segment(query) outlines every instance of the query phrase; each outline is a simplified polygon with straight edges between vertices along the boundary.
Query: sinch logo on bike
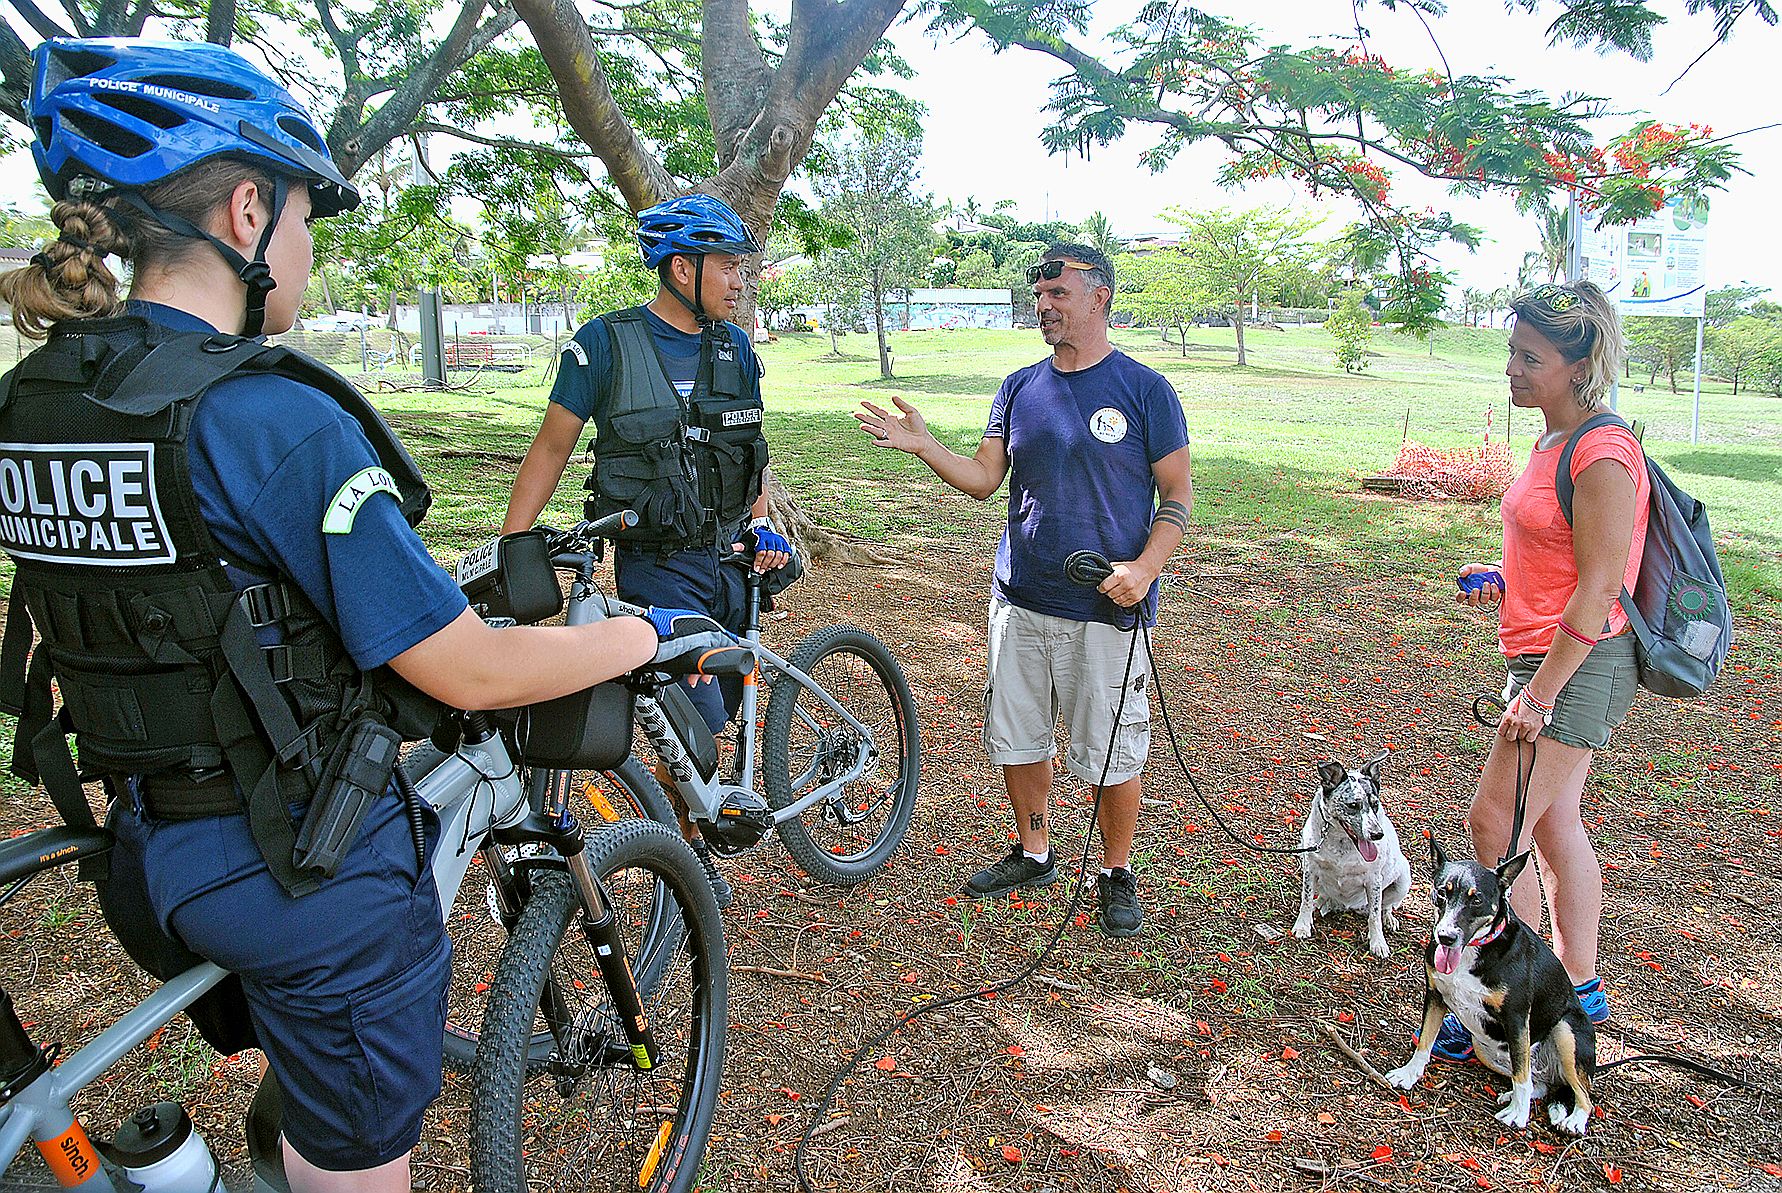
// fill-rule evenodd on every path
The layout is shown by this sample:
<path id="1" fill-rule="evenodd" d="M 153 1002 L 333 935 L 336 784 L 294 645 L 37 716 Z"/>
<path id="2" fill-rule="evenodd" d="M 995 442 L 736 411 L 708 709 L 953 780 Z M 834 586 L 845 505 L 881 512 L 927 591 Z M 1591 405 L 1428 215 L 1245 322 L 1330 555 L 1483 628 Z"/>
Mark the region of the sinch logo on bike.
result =
<path id="1" fill-rule="evenodd" d="M 382 6 L 62 3 L 0 26 L 0 467 L 0 734 L 11 761 L 0 854 L 0 1188 L 140 1193 L 1163 1191 L 1414 1186 L 1740 1188 L 1782 1177 L 1774 1120 L 1782 988 L 1763 918 L 1775 902 L 1782 437 L 1782 257 L 1759 213 L 1778 147 L 1746 125 L 1767 31 L 1724 4 L 1441 6 L 1186 8 L 929 3 L 922 30 L 897 0 L 819 6 L 541 4 L 395 17 Z M 999 73 L 1014 49 L 1058 72 L 1048 88 Z"/>

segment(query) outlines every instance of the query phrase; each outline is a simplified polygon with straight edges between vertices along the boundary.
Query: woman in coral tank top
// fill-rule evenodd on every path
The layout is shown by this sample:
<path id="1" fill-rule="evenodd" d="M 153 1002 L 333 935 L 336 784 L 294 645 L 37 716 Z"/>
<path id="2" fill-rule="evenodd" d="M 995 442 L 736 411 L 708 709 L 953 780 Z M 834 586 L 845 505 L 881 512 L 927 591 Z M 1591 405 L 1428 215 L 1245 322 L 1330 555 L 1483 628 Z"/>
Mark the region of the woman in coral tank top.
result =
<path id="1" fill-rule="evenodd" d="M 1521 849 L 1533 843 L 1543 870 L 1553 945 L 1593 1022 L 1606 1021 L 1610 1011 L 1596 969 L 1602 898 L 1602 870 L 1581 818 L 1580 798 L 1593 757 L 1626 715 L 1637 685 L 1633 640 L 1617 598 L 1636 579 L 1645 539 L 1650 484 L 1640 444 L 1620 426 L 1599 426 L 1579 441 L 1571 460 L 1574 526 L 1567 523 L 1556 496 L 1556 468 L 1569 435 L 1601 410 L 1625 351 L 1617 311 L 1598 287 L 1584 282 L 1538 287 L 1516 298 L 1506 371 L 1513 404 L 1540 411 L 1546 421 L 1526 467 L 1503 496 L 1503 559 L 1466 564 L 1462 576 L 1499 570 L 1506 581 L 1457 598 L 1475 607 L 1501 597 L 1499 641 L 1509 669 L 1505 710 L 1468 815 L 1477 858 L 1493 864 L 1508 846 L 1514 812 L 1519 758 L 1525 773 L 1534 754 Z M 1541 925 L 1541 887 L 1526 878 L 1514 888 L 1512 904 L 1524 923 Z M 1451 1015 L 1437 1048 L 1454 1060 L 1471 1053 L 1467 1032 Z"/>

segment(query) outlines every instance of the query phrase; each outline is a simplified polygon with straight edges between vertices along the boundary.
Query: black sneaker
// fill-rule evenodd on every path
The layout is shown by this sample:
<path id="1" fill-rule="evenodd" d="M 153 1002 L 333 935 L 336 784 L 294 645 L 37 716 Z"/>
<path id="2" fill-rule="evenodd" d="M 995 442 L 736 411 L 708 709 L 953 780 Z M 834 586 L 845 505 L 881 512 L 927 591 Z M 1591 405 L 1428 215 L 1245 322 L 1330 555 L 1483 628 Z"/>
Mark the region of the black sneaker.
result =
<path id="1" fill-rule="evenodd" d="M 699 860 L 713 889 L 717 904 L 720 910 L 726 909 L 731 903 L 733 898 L 732 888 L 716 866 L 708 844 L 703 839 L 695 838 L 690 844 Z"/>
<path id="2" fill-rule="evenodd" d="M 964 885 L 964 892 L 981 897 L 992 897 L 1017 888 L 1044 887 L 1056 882 L 1059 877 L 1048 850 L 1047 861 L 1040 862 L 1027 857 L 1017 842 L 1005 858 L 973 875 Z"/>
<path id="3" fill-rule="evenodd" d="M 1130 868 L 1116 868 L 1109 874 L 1100 874 L 1097 878 L 1097 890 L 1100 924 L 1105 934 L 1111 937 L 1129 937 L 1140 931 L 1143 921 L 1143 912 L 1137 898 L 1135 876 Z"/>

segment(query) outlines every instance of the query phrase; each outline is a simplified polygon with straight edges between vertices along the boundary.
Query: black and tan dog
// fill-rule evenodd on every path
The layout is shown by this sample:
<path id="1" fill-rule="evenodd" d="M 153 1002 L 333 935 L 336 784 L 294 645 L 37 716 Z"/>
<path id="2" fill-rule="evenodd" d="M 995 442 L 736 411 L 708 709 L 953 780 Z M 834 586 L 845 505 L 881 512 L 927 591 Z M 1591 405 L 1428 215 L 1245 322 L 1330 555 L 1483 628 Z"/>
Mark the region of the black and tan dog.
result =
<path id="1" fill-rule="evenodd" d="M 1516 918 L 1508 903 L 1509 887 L 1530 858 L 1526 852 L 1493 869 L 1472 861 L 1451 860 L 1431 836 L 1432 896 L 1435 924 L 1426 952 L 1426 983 L 1423 1016 L 1415 1050 L 1405 1065 L 1385 1075 L 1392 1087 L 1408 1091 L 1422 1078 L 1445 1013 L 1452 1011 L 1471 1033 L 1479 1060 L 1512 1080 L 1511 1089 L 1499 1097 L 1498 1120 L 1513 1127 L 1526 1127 L 1533 1101 L 1548 1094 L 1548 1117 L 1557 1131 L 1583 1136 L 1592 1110 L 1591 1085 L 1596 1066 L 1595 1033 L 1561 964 L 1543 939 Z"/>

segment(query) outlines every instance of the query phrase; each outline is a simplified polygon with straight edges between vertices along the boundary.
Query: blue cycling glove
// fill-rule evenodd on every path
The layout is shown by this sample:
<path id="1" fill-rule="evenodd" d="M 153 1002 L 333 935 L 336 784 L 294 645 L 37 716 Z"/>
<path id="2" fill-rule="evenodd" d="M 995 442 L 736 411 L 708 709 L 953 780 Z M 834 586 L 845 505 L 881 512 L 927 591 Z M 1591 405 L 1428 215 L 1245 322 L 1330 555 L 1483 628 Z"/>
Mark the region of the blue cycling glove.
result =
<path id="1" fill-rule="evenodd" d="M 782 552 L 792 557 L 794 550 L 787 538 L 773 529 L 762 520 L 746 529 L 741 540 L 745 546 L 751 546 L 754 553 Z"/>
<path id="2" fill-rule="evenodd" d="M 712 618 L 695 610 L 651 607 L 645 610 L 642 615 L 656 631 L 659 641 L 658 649 L 648 666 L 678 674 L 685 674 L 699 669 L 702 659 L 717 652 L 739 649 L 738 639 Z"/>

